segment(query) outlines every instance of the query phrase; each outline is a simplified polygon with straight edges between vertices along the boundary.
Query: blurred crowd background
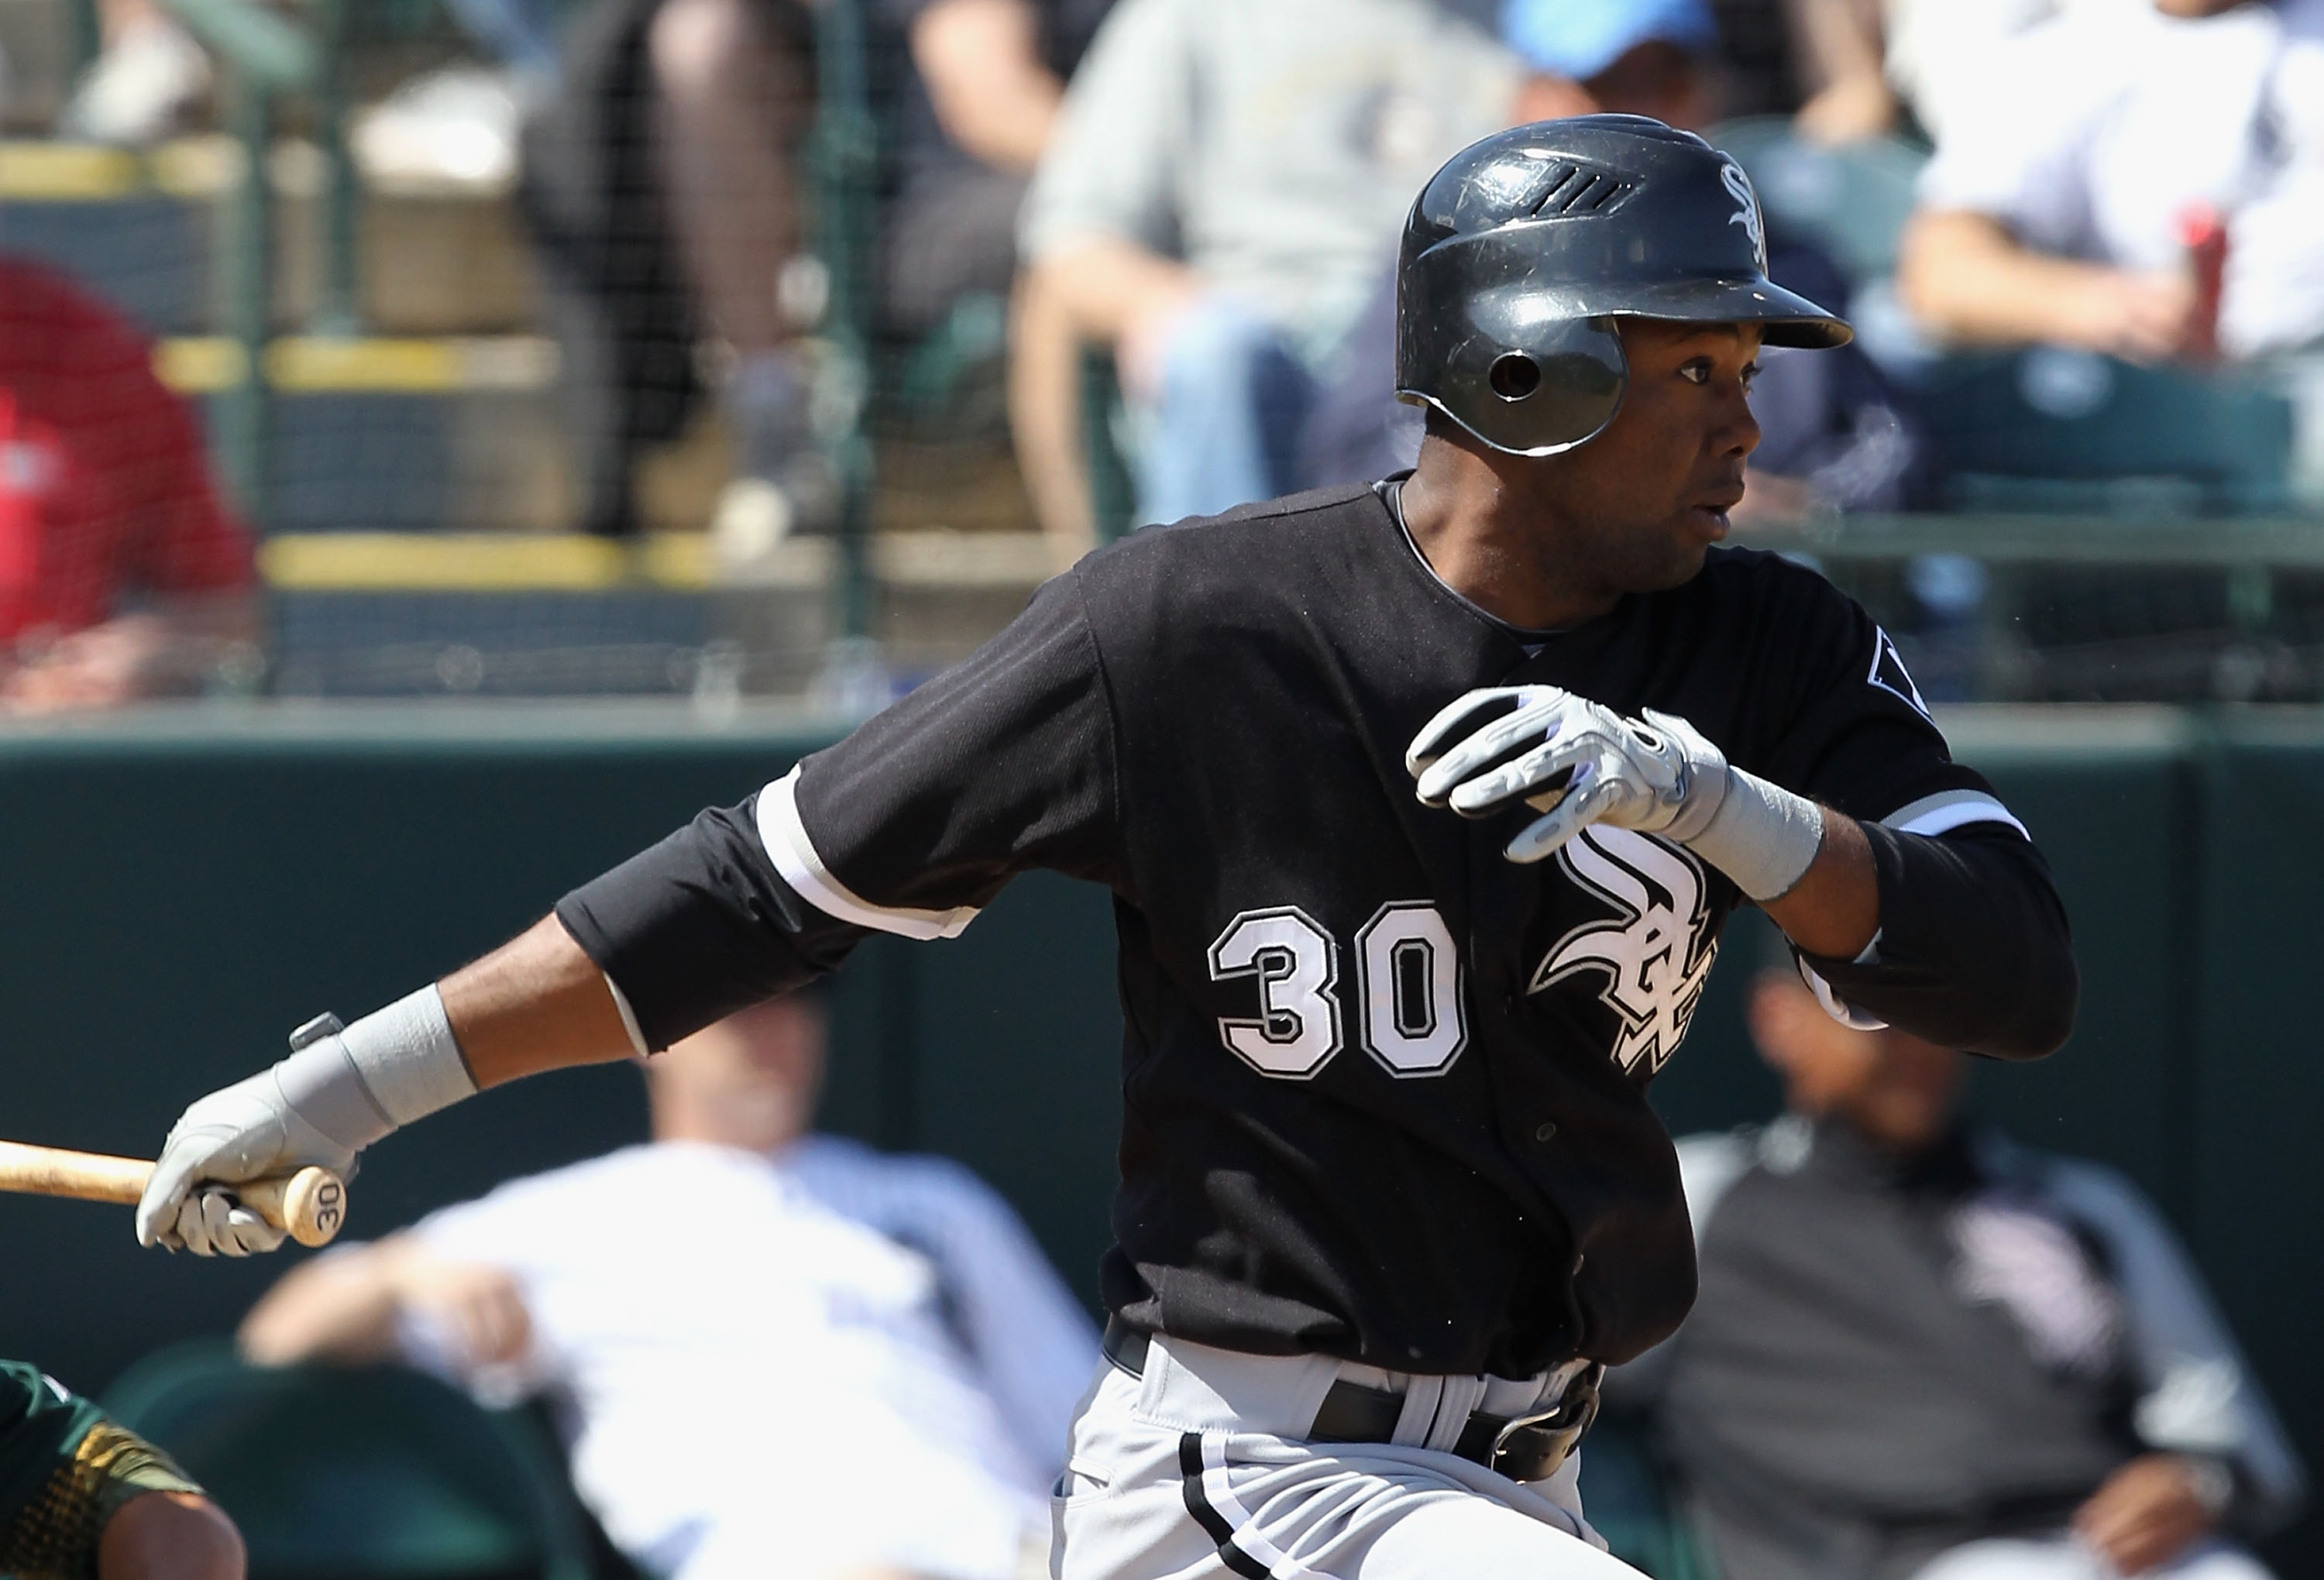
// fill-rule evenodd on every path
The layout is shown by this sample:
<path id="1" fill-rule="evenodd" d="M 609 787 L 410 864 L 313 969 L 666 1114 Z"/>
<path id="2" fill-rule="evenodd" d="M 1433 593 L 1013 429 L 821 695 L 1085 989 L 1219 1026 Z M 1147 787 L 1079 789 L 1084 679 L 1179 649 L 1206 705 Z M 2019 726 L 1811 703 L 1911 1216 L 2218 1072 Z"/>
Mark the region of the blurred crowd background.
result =
<path id="1" fill-rule="evenodd" d="M 1417 419 L 1388 399 L 1393 238 L 1419 180 L 1457 146 L 1504 124 L 1596 108 L 1647 114 L 1702 131 L 1749 170 L 1768 210 L 1776 275 L 1855 319 L 1858 348 L 1830 362 L 1771 354 L 1743 538 L 1812 556 L 1876 610 L 1934 700 L 2314 700 L 2324 675 L 2324 11 L 2303 0 L 0 0 L 0 628 L 17 708 L 59 710 L 150 694 L 807 696 L 859 712 L 974 645 L 1045 575 L 1131 527 L 1408 462 Z"/>

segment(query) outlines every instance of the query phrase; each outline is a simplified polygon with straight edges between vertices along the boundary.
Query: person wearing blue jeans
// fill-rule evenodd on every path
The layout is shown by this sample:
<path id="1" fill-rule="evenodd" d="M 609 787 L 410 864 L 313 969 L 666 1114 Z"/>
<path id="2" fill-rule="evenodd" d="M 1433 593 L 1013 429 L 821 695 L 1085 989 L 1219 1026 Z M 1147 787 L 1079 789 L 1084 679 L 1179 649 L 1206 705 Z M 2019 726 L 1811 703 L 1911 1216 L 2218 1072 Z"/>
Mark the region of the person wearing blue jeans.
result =
<path id="1" fill-rule="evenodd" d="M 1149 400 L 1132 401 L 1138 441 L 1134 469 L 1139 520 L 1158 523 L 1221 513 L 1245 501 L 1274 497 L 1296 490 L 1300 439 L 1317 390 L 1316 380 L 1277 329 L 1252 308 L 1228 294 L 1199 296 L 1176 317 L 1158 356 L 1157 378 Z"/>

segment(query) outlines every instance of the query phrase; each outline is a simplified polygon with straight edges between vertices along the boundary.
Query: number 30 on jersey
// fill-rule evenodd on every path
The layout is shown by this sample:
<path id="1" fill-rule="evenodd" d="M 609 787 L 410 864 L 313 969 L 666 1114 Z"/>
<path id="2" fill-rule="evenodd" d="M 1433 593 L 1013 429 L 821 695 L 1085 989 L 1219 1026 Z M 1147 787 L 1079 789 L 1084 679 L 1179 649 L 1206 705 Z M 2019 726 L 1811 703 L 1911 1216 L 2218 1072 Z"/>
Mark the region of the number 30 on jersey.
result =
<path id="1" fill-rule="evenodd" d="M 1261 1073 L 1284 1079 L 1310 1079 L 1342 1049 L 1343 1038 L 1340 945 L 1323 928 L 1297 907 L 1250 910 L 1236 915 L 1210 948 L 1208 960 L 1213 981 L 1257 978 L 1260 1015 L 1256 1019 L 1220 1018 L 1224 1045 Z M 1424 902 L 1397 902 L 1383 905 L 1355 936 L 1353 998 L 1357 1037 L 1367 1052 L 1397 1076 L 1434 1076 L 1450 1067 L 1467 1043 L 1459 957 L 1450 929 L 1434 906 Z"/>

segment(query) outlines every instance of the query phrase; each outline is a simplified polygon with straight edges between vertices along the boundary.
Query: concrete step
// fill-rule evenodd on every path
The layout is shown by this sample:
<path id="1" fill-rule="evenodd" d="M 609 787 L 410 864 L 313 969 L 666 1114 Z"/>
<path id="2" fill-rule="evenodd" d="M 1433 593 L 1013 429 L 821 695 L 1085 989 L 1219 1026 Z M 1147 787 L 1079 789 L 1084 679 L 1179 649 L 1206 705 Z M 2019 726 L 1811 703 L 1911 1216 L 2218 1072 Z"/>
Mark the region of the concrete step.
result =
<path id="1" fill-rule="evenodd" d="M 8 215 L 5 244 L 13 253 L 39 258 L 88 282 L 155 335 L 209 332 L 224 322 L 226 279 L 215 254 L 228 203 L 244 178 L 243 150 L 230 138 L 210 135 L 177 140 L 147 153 L 51 142 L 0 142 L 0 205 Z M 507 188 L 490 183 L 367 187 L 357 210 L 357 310 L 367 331 L 394 335 L 471 335 L 530 330 L 537 317 L 537 275 Z M 290 140 L 276 145 L 266 162 L 278 202 L 271 312 L 276 327 L 291 330 L 311 320 L 318 302 L 325 162 L 313 143 Z"/>
<path id="2" fill-rule="evenodd" d="M 586 694 L 801 695 L 827 658 L 836 547 L 827 539 L 790 540 L 745 581 L 721 580 L 702 534 L 653 534 L 632 545 L 569 534 L 289 534 L 267 541 L 260 557 L 273 611 L 273 691 L 284 695 Z M 906 686 L 963 657 L 1015 614 L 1052 568 L 1048 546 L 1037 533 L 880 533 L 872 555 L 878 582 L 873 633 L 896 683 Z"/>
<path id="3" fill-rule="evenodd" d="M 577 508 L 569 450 L 559 426 L 556 400 L 557 353 L 553 344 L 537 336 L 347 339 L 292 336 L 269 345 L 263 370 L 273 391 L 268 460 L 270 524 L 275 531 L 558 530 L 572 525 Z M 244 381 L 246 360 L 238 343 L 216 337 L 179 337 L 159 343 L 155 363 L 166 384 L 208 407 L 213 438 L 225 430 L 217 409 Z"/>

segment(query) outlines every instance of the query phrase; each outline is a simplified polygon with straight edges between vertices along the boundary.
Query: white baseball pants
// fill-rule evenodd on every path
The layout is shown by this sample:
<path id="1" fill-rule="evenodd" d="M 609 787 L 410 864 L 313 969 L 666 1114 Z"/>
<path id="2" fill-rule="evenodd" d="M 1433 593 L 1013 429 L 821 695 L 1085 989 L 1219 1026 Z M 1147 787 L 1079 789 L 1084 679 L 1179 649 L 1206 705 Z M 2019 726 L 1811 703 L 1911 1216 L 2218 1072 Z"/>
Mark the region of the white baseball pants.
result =
<path id="1" fill-rule="evenodd" d="M 1609 1556 L 1581 1514 L 1574 1456 L 1546 1481 L 1523 1485 L 1441 1448 L 1474 1408 L 1511 1414 L 1544 1394 L 1545 1386 L 1484 1379 L 1413 1379 L 1346 1367 L 1326 1357 L 1262 1357 L 1155 1339 L 1139 1378 L 1103 1363 L 1073 1428 L 1068 1467 L 1053 1506 L 1057 1531 L 1051 1568 L 1056 1580 L 1642 1580 L 1636 1571 Z M 1409 1387 L 1393 1444 L 1312 1444 L 1302 1439 L 1333 1381 L 1344 1374 Z"/>

